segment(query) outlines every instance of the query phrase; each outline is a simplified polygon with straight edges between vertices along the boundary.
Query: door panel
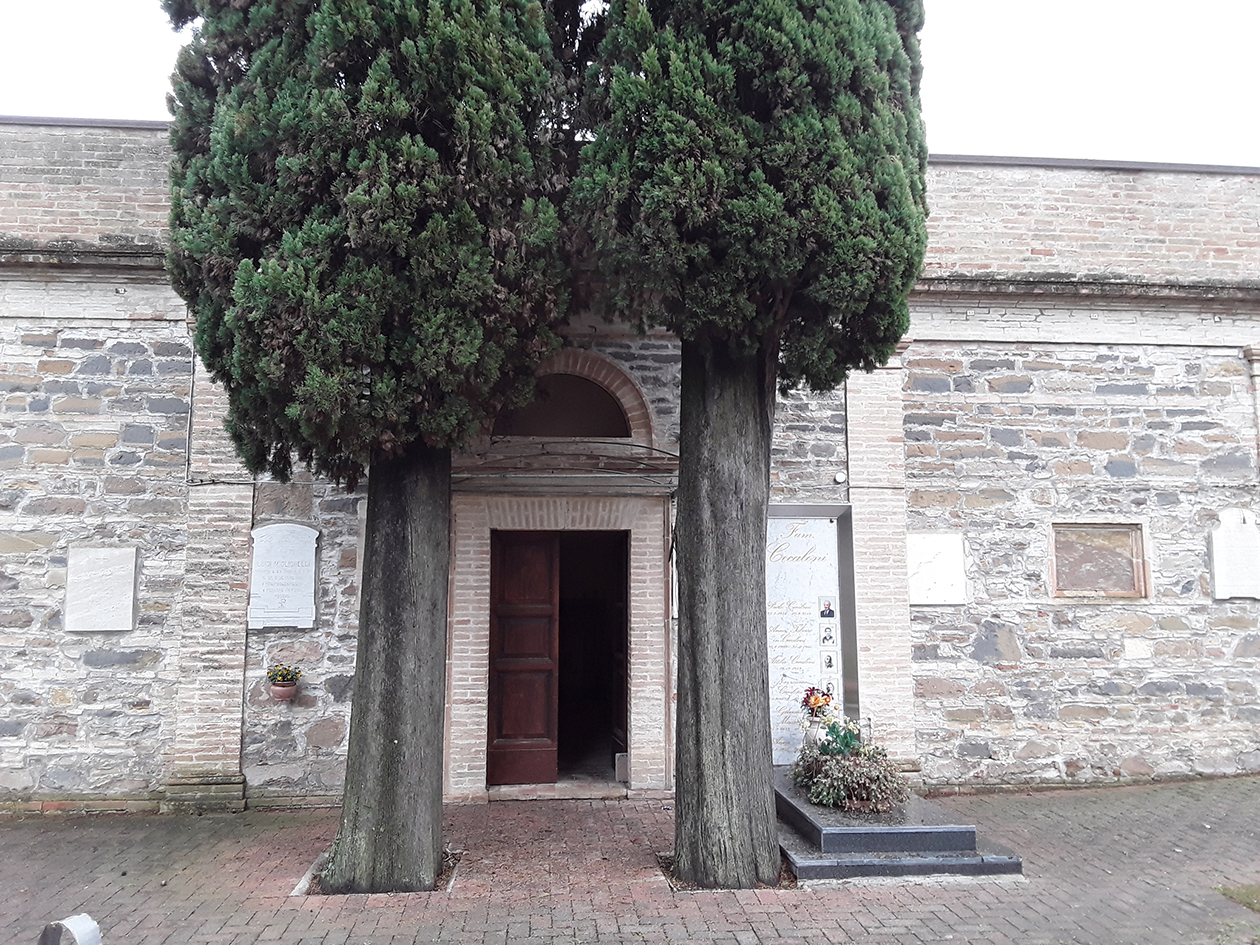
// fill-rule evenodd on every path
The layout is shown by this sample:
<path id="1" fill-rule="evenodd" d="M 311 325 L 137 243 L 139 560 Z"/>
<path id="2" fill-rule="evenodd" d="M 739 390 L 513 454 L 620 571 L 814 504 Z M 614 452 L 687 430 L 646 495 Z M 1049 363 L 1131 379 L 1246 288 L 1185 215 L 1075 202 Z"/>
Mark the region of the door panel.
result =
<path id="1" fill-rule="evenodd" d="M 556 533 L 491 532 L 491 599 L 487 784 L 554 783 L 557 773 L 559 542 Z"/>
<path id="2" fill-rule="evenodd" d="M 524 617 L 500 616 L 499 621 L 498 648 L 493 655 L 499 658 L 548 658 L 552 650 L 554 631 L 553 622 L 550 618 L 538 616 Z"/>

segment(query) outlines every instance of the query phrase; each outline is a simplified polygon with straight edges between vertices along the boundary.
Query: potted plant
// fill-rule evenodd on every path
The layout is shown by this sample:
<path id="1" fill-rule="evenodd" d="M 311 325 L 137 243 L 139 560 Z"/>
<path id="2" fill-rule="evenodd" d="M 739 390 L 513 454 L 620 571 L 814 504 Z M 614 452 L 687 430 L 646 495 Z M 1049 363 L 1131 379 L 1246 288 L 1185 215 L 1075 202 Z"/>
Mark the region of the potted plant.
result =
<path id="1" fill-rule="evenodd" d="M 281 664 L 276 664 L 267 669 L 267 678 L 269 682 L 272 697 L 278 701 L 288 701 L 292 699 L 296 692 L 298 681 L 302 674 L 300 668 L 288 666 Z"/>

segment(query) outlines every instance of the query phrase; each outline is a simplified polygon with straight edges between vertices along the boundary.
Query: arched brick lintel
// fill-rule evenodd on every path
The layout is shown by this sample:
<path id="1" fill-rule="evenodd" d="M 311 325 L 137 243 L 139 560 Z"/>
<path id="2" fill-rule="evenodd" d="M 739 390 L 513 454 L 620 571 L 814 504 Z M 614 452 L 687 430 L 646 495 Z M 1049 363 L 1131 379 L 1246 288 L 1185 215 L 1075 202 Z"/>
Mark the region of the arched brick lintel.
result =
<path id="1" fill-rule="evenodd" d="M 635 381 L 618 366 L 604 357 L 585 349 L 566 348 L 545 360 L 536 371 L 539 376 L 550 374 L 572 374 L 593 382 L 609 392 L 619 403 L 626 417 L 631 433 L 631 441 L 638 445 L 655 446 L 650 409 L 645 397 Z"/>

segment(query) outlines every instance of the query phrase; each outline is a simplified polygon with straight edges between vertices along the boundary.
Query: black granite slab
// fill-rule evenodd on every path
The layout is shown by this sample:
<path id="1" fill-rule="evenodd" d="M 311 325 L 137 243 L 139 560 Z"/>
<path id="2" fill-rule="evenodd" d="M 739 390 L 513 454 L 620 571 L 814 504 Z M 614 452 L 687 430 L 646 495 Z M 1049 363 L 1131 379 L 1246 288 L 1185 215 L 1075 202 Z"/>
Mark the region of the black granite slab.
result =
<path id="1" fill-rule="evenodd" d="M 873 852 L 905 852 L 974 851 L 976 847 L 976 831 L 974 825 L 954 824 L 940 807 L 913 794 L 905 804 L 883 814 L 855 813 L 814 805 L 791 781 L 786 767 L 775 768 L 776 807 L 778 816 L 824 853 Z"/>
<path id="2" fill-rule="evenodd" d="M 884 814 L 852 813 L 814 805 L 792 784 L 786 767 L 775 768 L 776 807 L 780 818 L 780 844 L 799 880 L 870 876 L 953 875 L 993 875 L 1022 873 L 1022 861 L 1016 854 L 995 844 L 979 845 L 975 825 L 953 823 L 942 807 L 914 795 L 904 804 Z"/>

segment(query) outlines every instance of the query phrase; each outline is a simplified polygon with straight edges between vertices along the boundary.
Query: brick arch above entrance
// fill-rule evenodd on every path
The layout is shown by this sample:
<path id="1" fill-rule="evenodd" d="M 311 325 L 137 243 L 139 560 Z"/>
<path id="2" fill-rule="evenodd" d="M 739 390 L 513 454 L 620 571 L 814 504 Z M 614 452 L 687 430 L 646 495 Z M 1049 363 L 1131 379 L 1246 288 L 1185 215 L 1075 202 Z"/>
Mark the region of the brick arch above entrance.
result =
<path id="1" fill-rule="evenodd" d="M 578 376 L 597 384 L 616 399 L 626 417 L 632 443 L 644 446 L 655 446 L 651 414 L 646 398 L 634 380 L 612 361 L 588 350 L 577 348 L 566 348 L 547 359 L 540 365 L 536 373 L 540 376 L 552 374 L 568 374 Z"/>

